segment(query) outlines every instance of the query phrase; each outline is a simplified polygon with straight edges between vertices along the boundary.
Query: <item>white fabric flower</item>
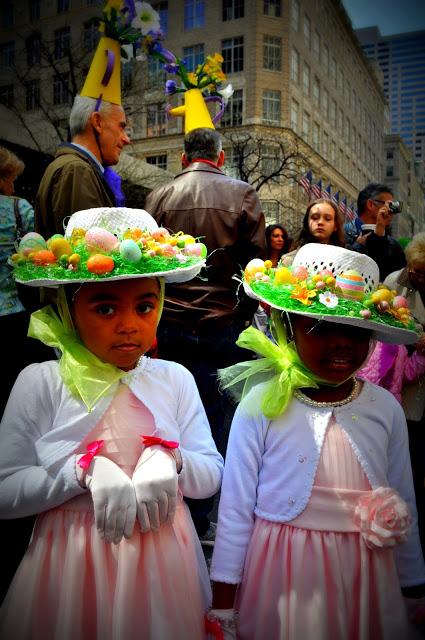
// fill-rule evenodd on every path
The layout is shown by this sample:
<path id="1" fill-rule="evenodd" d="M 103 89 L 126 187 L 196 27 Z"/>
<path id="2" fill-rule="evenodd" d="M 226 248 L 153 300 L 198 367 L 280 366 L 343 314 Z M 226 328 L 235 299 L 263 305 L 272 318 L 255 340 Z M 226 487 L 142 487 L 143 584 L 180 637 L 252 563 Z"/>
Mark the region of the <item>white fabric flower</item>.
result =
<path id="1" fill-rule="evenodd" d="M 218 91 L 219 95 L 223 98 L 225 105 L 228 101 L 233 94 L 234 92 L 234 88 L 233 90 L 232 84 L 228 84 L 227 86 L 222 89 Z"/>
<path id="2" fill-rule="evenodd" d="M 360 497 L 355 512 L 355 521 L 358 526 L 367 546 L 372 549 L 377 549 L 394 546 L 405 542 L 410 531 L 411 519 L 408 506 L 395 490 L 389 487 L 380 487 L 372 491 L 368 492 L 364 496 Z"/>
<path id="3" fill-rule="evenodd" d="M 141 31 L 142 35 L 146 35 L 152 31 L 160 31 L 160 18 L 158 13 L 153 9 L 149 3 L 145 2 L 135 2 L 136 18 L 133 19 L 131 24 L 135 28 Z"/>
<path id="4" fill-rule="evenodd" d="M 320 293 L 319 296 L 319 301 L 324 305 L 329 308 L 335 308 L 338 304 L 338 297 L 333 293 L 328 292 L 326 293 Z"/>

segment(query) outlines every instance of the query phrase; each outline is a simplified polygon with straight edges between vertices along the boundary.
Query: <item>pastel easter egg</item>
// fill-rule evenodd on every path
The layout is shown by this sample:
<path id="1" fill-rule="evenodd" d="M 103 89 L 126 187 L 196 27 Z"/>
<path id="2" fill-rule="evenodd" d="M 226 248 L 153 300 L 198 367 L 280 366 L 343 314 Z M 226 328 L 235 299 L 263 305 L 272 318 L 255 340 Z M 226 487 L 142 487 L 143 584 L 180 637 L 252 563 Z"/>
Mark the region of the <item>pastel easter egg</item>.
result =
<path id="1" fill-rule="evenodd" d="M 177 242 L 177 247 L 182 248 L 189 244 L 192 244 L 196 242 L 194 237 L 188 234 L 183 234 L 178 237 Z"/>
<path id="2" fill-rule="evenodd" d="M 207 247 L 204 243 L 200 242 L 198 244 L 201 248 L 201 256 L 202 258 L 206 258 L 207 256 Z"/>
<path id="3" fill-rule="evenodd" d="M 177 249 L 172 245 L 168 243 L 163 243 L 165 244 L 160 245 L 160 250 L 161 248 L 160 255 L 172 257 L 177 253 Z"/>
<path id="4" fill-rule="evenodd" d="M 361 317 L 365 319 L 369 319 L 371 316 L 371 311 L 368 309 L 361 309 L 360 312 L 359 311 Z"/>
<path id="5" fill-rule="evenodd" d="M 110 252 L 119 248 L 119 241 L 115 235 L 105 229 L 98 227 L 93 227 L 86 232 L 85 239 L 86 245 L 89 251 L 99 251 Z"/>
<path id="6" fill-rule="evenodd" d="M 335 285 L 340 288 L 343 297 L 347 299 L 358 300 L 363 300 L 365 284 L 360 273 L 354 270 L 348 270 L 337 275 L 335 279 Z"/>
<path id="7" fill-rule="evenodd" d="M 394 297 L 393 302 L 393 307 L 397 309 L 405 308 L 409 306 L 405 297 L 400 295 L 398 295 Z"/>
<path id="8" fill-rule="evenodd" d="M 70 255 L 68 261 L 69 265 L 75 270 L 77 270 L 78 267 L 81 259 L 79 254 L 73 253 L 75 254 Z"/>
<path id="9" fill-rule="evenodd" d="M 187 255 L 197 256 L 201 256 L 202 250 L 200 244 L 196 243 L 194 244 L 188 244 L 184 249 L 184 253 Z"/>
<path id="10" fill-rule="evenodd" d="M 392 299 L 392 294 L 390 290 L 385 288 L 380 288 L 371 294 L 371 298 L 373 302 L 377 304 L 378 303 L 384 301 L 388 302 Z"/>
<path id="11" fill-rule="evenodd" d="M 278 267 L 275 272 L 274 283 L 277 284 L 289 284 L 293 282 L 294 281 L 294 277 L 291 271 L 288 267 Z"/>
<path id="12" fill-rule="evenodd" d="M 113 259 L 109 256 L 101 254 L 93 254 L 87 261 L 87 268 L 89 272 L 94 274 L 101 275 L 113 271 L 115 264 Z"/>
<path id="13" fill-rule="evenodd" d="M 168 238 L 170 237 L 170 234 L 168 230 L 164 228 L 161 227 L 151 233 L 152 237 L 158 242 L 168 242 Z"/>
<path id="14" fill-rule="evenodd" d="M 56 263 L 56 257 L 50 250 L 44 249 L 35 252 L 31 254 L 31 259 L 35 265 L 40 266 L 44 266 Z"/>
<path id="15" fill-rule="evenodd" d="M 297 278 L 301 280 L 305 280 L 307 279 L 309 274 L 307 268 L 301 265 L 296 267 L 293 270 L 293 275 L 297 277 Z"/>
<path id="16" fill-rule="evenodd" d="M 320 271 L 320 274 L 323 279 L 324 279 L 327 277 L 333 276 L 333 272 L 331 270 L 327 269 L 324 269 Z"/>
<path id="17" fill-rule="evenodd" d="M 72 254 L 73 250 L 70 244 L 64 237 L 58 236 L 58 237 L 51 239 L 49 244 L 49 248 L 56 257 L 59 258 L 64 255 L 68 256 Z"/>
<path id="18" fill-rule="evenodd" d="M 244 273 L 245 279 L 248 281 L 252 280 L 257 272 L 265 272 L 265 265 L 263 260 L 256 258 L 249 261 L 245 268 Z"/>
<path id="19" fill-rule="evenodd" d="M 31 252 L 38 251 L 42 249 L 46 249 L 47 244 L 43 237 L 39 234 L 35 232 L 29 232 L 23 236 L 19 244 L 18 249 L 19 253 L 21 253 L 27 257 Z"/>
<path id="20" fill-rule="evenodd" d="M 127 261 L 132 263 L 136 263 L 140 261 L 142 253 L 140 248 L 136 242 L 132 239 L 124 239 L 120 244 L 120 254 L 123 259 Z"/>

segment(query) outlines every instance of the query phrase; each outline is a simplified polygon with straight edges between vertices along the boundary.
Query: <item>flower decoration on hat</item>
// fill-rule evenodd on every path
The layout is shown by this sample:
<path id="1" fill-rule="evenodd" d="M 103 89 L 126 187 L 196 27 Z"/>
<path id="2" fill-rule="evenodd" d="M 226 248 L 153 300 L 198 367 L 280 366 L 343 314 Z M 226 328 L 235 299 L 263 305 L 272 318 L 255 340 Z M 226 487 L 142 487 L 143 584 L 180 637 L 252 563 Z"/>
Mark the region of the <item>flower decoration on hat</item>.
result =
<path id="1" fill-rule="evenodd" d="M 299 252 L 301 260 L 288 267 L 279 266 L 273 269 L 269 262 L 256 259 L 247 264 L 243 277 L 244 287 L 247 294 L 277 309 L 303 315 L 315 316 L 321 319 L 355 325 L 373 330 L 377 338 L 382 341 L 408 344 L 417 340 L 420 330 L 408 307 L 406 299 L 384 285 L 375 283 L 372 274 L 377 265 L 369 257 L 337 247 L 326 247 L 326 253 L 315 243 L 302 248 Z M 346 268 L 351 266 L 354 259 L 359 269 Z"/>

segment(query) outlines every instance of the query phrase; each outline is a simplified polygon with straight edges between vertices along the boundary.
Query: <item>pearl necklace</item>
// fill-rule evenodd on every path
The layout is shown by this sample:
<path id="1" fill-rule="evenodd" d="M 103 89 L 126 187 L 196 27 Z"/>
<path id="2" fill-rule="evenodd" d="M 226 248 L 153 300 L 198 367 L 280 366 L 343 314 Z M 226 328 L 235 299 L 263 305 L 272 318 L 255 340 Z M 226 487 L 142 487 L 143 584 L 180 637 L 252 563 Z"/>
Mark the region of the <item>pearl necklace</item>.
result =
<path id="1" fill-rule="evenodd" d="M 342 406 L 349 403 L 357 396 L 360 386 L 360 382 L 356 379 L 352 378 L 353 383 L 353 387 L 351 393 L 344 399 L 338 401 L 332 402 L 321 402 L 313 400 L 303 393 L 299 388 L 294 391 L 294 397 L 305 404 L 314 407 L 324 408 L 333 407 L 337 407 Z"/>

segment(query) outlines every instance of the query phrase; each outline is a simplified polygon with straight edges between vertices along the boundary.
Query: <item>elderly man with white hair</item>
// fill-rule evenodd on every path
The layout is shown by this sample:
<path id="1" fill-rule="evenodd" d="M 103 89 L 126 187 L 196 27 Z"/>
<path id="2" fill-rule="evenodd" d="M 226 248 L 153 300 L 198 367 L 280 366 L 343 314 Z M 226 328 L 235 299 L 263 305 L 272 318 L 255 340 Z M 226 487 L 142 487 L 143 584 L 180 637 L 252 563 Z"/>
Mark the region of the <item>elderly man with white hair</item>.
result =
<path id="1" fill-rule="evenodd" d="M 60 145 L 53 160 L 47 168 L 42 178 L 36 198 L 35 213 L 35 229 L 46 238 L 56 233 L 63 233 L 64 227 L 63 220 L 76 211 L 95 207 L 119 205 L 116 195 L 105 177 L 105 168 L 117 164 L 123 147 L 130 142 L 127 132 L 127 124 L 124 110 L 120 105 L 98 100 L 77 94 L 69 118 L 70 133 L 72 142 Z"/>

